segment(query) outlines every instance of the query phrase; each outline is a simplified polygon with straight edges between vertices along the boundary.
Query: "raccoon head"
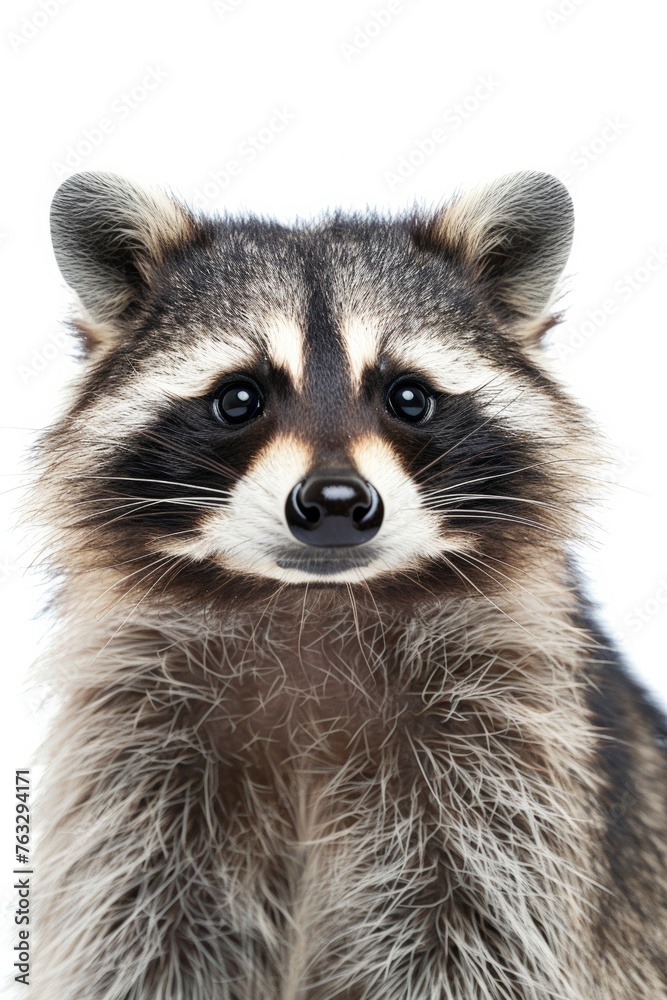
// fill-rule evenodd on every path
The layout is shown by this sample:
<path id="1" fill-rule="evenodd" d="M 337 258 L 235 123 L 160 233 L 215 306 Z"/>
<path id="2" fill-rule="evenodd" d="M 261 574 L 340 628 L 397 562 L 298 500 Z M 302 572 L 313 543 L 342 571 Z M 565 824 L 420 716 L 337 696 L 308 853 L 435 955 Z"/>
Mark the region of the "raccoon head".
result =
<path id="1" fill-rule="evenodd" d="M 511 175 L 453 199 L 430 215 L 415 213 L 392 219 L 335 214 L 291 228 L 258 218 L 203 218 L 169 196 L 104 173 L 75 174 L 58 189 L 51 209 L 53 244 L 62 275 L 77 293 L 84 312 L 75 325 L 84 343 L 85 365 L 68 411 L 42 441 L 45 497 L 67 565 L 118 570 L 135 595 L 180 594 L 208 603 L 273 592 L 278 587 L 358 585 L 403 599 L 481 589 L 502 581 L 518 563 L 561 549 L 576 527 L 577 509 L 587 490 L 580 463 L 586 457 L 587 423 L 551 375 L 542 358 L 540 335 L 555 321 L 548 309 L 571 246 L 574 215 L 566 189 L 553 176 L 527 172 Z"/>

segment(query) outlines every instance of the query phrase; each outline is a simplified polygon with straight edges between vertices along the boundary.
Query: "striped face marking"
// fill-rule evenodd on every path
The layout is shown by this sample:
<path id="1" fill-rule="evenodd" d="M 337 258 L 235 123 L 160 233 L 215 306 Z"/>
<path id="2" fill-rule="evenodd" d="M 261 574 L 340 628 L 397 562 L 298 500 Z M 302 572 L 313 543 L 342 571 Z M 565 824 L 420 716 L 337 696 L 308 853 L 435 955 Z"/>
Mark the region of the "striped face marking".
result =
<path id="1" fill-rule="evenodd" d="M 161 531 L 167 515 L 152 496 L 145 511 L 155 511 L 159 552 L 217 565 L 226 571 L 290 583 L 353 583 L 392 573 L 410 572 L 435 559 L 475 553 L 475 538 L 444 505 L 458 480 L 442 476 L 442 459 L 469 436 L 474 453 L 477 428 L 484 428 L 483 449 L 489 451 L 489 418 L 512 408 L 523 390 L 505 369 L 483 358 L 470 343 L 457 343 L 425 326 L 404 337 L 371 314 L 335 312 L 324 293 L 315 293 L 303 307 L 301 320 L 280 311 L 253 318 L 253 336 L 207 334 L 202 328 L 168 347 L 157 366 L 151 354 L 133 369 L 133 376 L 104 401 L 104 420 L 86 420 L 88 430 L 100 427 L 102 447 L 111 416 L 116 433 L 105 441 L 109 451 L 115 449 L 119 427 L 131 438 L 145 434 L 149 465 L 139 473 L 146 482 L 186 482 L 179 512 L 192 511 L 192 531 L 185 531 L 181 519 L 170 534 Z M 295 488 L 318 469 L 352 472 L 377 492 L 383 504 L 382 522 L 375 536 L 359 543 L 310 544 L 294 531 L 285 507 Z M 420 374 L 444 398 L 443 409 L 459 406 L 457 419 L 416 430 L 388 412 L 385 395 L 388 384 L 401 372 Z M 244 427 L 213 426 L 206 400 L 226 375 L 253 374 L 267 400 L 261 416 Z M 480 481 L 478 470 L 461 452 L 451 458 L 459 480 Z M 351 488 L 332 479 L 322 493 L 324 503 L 344 502 Z M 442 490 L 433 502 L 424 496 L 417 474 L 421 464 L 427 468 L 426 487 Z M 165 444 L 159 461 L 153 454 L 155 430 Z M 364 389 L 367 374 L 376 381 L 370 398 Z M 510 422 L 525 420 L 527 414 L 516 406 Z M 273 379 L 278 370 L 288 377 L 280 389 Z M 199 486 L 200 508 L 187 498 Z M 483 503 L 474 498 L 467 506 L 476 514 Z M 533 393 L 529 414 L 534 421 L 538 410 Z M 506 444 L 498 438 L 490 442 L 501 454 Z M 197 408 L 199 425 L 189 415 L 189 403 Z M 184 470 L 182 454 L 192 455 L 192 465 Z M 155 413 L 167 414 L 156 429 Z M 507 468 L 499 465 L 497 474 L 504 477 Z M 179 449 L 170 455 L 172 438 Z M 476 397 L 472 413 L 468 396 Z M 426 449 L 422 463 L 413 462 Z M 256 373 L 265 364 L 263 380 Z"/>
<path id="2" fill-rule="evenodd" d="M 408 339 L 381 328 L 380 320 L 358 315 L 341 320 L 328 311 L 324 297 L 314 297 L 302 327 L 271 322 L 273 360 L 290 373 L 294 392 L 287 422 L 298 427 L 295 434 L 286 423 L 279 433 L 267 440 L 237 483 L 233 484 L 227 509 L 210 513 L 201 521 L 195 550 L 189 539 L 176 541 L 169 551 L 218 562 L 227 569 L 290 583 L 319 582 L 357 582 L 394 572 L 409 572 L 434 559 L 460 554 L 464 557 L 475 552 L 475 541 L 469 531 L 460 530 L 461 514 L 449 518 L 445 509 L 425 502 L 405 447 L 397 448 L 391 436 L 396 424 L 386 427 L 387 414 L 368 407 L 361 392 L 364 376 L 391 365 L 397 370 L 422 372 L 433 387 L 458 404 L 465 421 L 432 445 L 430 488 L 442 485 L 436 477 L 440 458 L 471 434 L 473 454 L 477 446 L 473 436 L 494 417 L 517 402 L 523 391 L 521 383 L 502 367 L 484 359 L 472 345 L 450 343 L 434 330 L 422 329 Z M 323 552 L 296 539 L 285 516 L 286 498 L 315 469 L 334 466 L 354 471 L 382 497 L 384 520 L 376 537 L 346 551 L 333 547 L 325 570 L 316 568 Z M 459 453 L 453 459 L 453 468 L 462 467 L 458 479 L 481 481 L 474 463 L 468 471 Z M 322 494 L 327 501 L 344 500 L 349 487 L 332 483 Z M 506 441 L 490 439 L 486 426 L 482 451 L 503 454 Z M 465 513 L 478 514 L 485 503 L 474 497 Z M 521 424 L 526 415 L 519 406 L 508 422 Z M 471 416 L 467 396 L 475 395 L 477 408 Z M 416 453 L 425 445 L 423 430 L 413 449 Z M 490 475 L 506 476 L 507 468 L 500 464 Z M 456 489 L 457 478 L 444 480 L 449 491 Z M 531 415 L 534 420 L 539 411 L 532 399 Z"/>
<path id="3" fill-rule="evenodd" d="M 209 394 L 225 376 L 251 371 L 263 358 L 287 374 L 295 391 L 303 391 L 304 375 L 305 338 L 303 327 L 295 318 L 280 313 L 261 317 L 253 328 L 253 336 L 238 332 L 189 328 L 187 339 L 175 339 L 161 350 L 158 367 L 152 356 L 132 365 L 131 373 L 115 393 L 104 401 L 105 417 L 103 421 L 91 421 L 87 412 L 83 419 L 88 433 L 98 434 L 101 443 L 108 435 L 108 429 L 112 425 L 117 435 L 128 435 L 150 425 L 159 411 L 174 401 L 195 399 Z"/>
<path id="4" fill-rule="evenodd" d="M 441 330 L 424 328 L 411 332 L 408 339 L 397 332 L 383 329 L 380 319 L 348 314 L 341 323 L 341 337 L 346 353 L 352 387 L 358 392 L 365 372 L 376 367 L 383 356 L 405 371 L 420 371 L 426 374 L 434 388 L 452 395 L 478 390 L 492 380 L 496 382 L 503 371 L 501 367 L 491 364 L 472 346 L 458 346 L 443 339 Z"/>
<path id="5" fill-rule="evenodd" d="M 358 394 L 365 373 L 391 362 L 396 369 L 423 374 L 434 389 L 451 397 L 473 393 L 481 410 L 488 416 L 494 415 L 510 429 L 523 433 L 529 424 L 547 434 L 554 421 L 560 419 L 558 410 L 546 396 L 537 395 L 519 371 L 508 370 L 501 362 L 495 363 L 486 358 L 471 342 L 461 343 L 443 336 L 443 331 L 425 324 L 404 337 L 399 330 L 384 329 L 379 318 L 349 314 L 340 322 L 341 339 L 345 349 L 352 388 Z"/>
<path id="6" fill-rule="evenodd" d="M 263 344 L 271 362 L 275 367 L 283 369 L 289 376 L 296 391 L 303 392 L 304 374 L 305 338 L 303 325 L 294 317 L 274 313 L 261 322 L 259 331 Z"/>
<path id="7" fill-rule="evenodd" d="M 288 583 L 320 582 L 357 582 L 383 574 L 417 567 L 421 560 L 443 552 L 464 551 L 470 546 L 468 540 L 453 533 L 441 538 L 439 517 L 422 507 L 414 482 L 406 475 L 392 447 L 376 434 L 367 434 L 355 439 L 350 450 L 351 464 L 367 482 L 372 483 L 382 498 L 385 514 L 380 532 L 371 542 L 353 548 L 353 566 L 346 565 L 344 558 L 350 553 L 332 549 L 326 553 L 331 559 L 327 573 L 305 568 L 314 548 L 297 541 L 290 532 L 285 516 L 285 501 L 291 490 L 314 466 L 316 458 L 313 448 L 305 445 L 302 436 L 282 435 L 272 440 L 257 456 L 252 465 L 232 490 L 228 503 L 218 511 L 208 514 L 200 525 L 197 540 L 177 538 L 164 546 L 164 551 L 202 560 L 211 560 L 240 573 L 252 573 Z M 334 573 L 331 568 L 337 559 L 344 568 Z M 330 499 L 340 499 L 342 491 L 338 490 Z"/>
<path id="8" fill-rule="evenodd" d="M 441 538 L 439 517 L 423 508 L 417 487 L 390 441 L 376 430 L 364 427 L 363 407 L 359 398 L 359 383 L 349 376 L 356 369 L 359 376 L 374 362 L 378 344 L 377 335 L 367 337 L 368 354 L 362 367 L 357 355 L 348 353 L 351 343 L 338 336 L 338 326 L 322 296 L 314 295 L 307 309 L 304 324 L 308 345 L 299 324 L 267 320 L 265 342 L 271 349 L 270 359 L 290 375 L 293 391 L 289 411 L 273 415 L 282 428 L 273 433 L 230 489 L 226 505 L 200 519 L 195 542 L 189 537 L 173 538 L 162 550 L 200 560 L 212 560 L 227 569 L 291 583 L 319 582 L 356 582 L 389 572 L 416 568 L 421 561 L 444 551 L 465 550 L 469 543 L 453 531 Z M 285 503 L 297 484 L 304 481 L 315 468 L 333 468 L 352 471 L 377 491 L 383 503 L 383 522 L 373 541 L 351 546 L 315 547 L 298 540 L 290 530 Z M 322 490 L 326 502 L 344 501 L 350 494 L 350 487 L 333 482 Z M 269 384 L 267 388 L 267 413 L 271 408 Z"/>

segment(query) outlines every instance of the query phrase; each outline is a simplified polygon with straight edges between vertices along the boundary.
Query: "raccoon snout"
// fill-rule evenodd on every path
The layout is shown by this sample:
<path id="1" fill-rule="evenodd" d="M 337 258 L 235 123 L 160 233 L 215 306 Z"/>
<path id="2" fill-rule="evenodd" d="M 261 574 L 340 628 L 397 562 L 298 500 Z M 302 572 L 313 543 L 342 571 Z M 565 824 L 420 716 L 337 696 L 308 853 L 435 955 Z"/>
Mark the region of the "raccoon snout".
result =
<path id="1" fill-rule="evenodd" d="M 321 546 L 343 546 L 358 545 L 373 538 L 380 529 L 384 511 L 382 500 L 376 489 L 354 472 L 326 470 L 314 472 L 292 489 L 287 501 L 285 511 L 290 530 L 297 539 L 310 545 Z"/>

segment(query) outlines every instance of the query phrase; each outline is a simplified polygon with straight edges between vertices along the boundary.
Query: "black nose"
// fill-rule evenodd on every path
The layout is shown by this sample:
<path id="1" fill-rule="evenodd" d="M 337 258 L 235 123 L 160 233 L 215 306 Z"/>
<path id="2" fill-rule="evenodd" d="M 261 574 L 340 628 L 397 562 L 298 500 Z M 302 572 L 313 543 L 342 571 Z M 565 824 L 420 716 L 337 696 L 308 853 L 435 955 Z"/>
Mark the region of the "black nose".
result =
<path id="1" fill-rule="evenodd" d="M 370 483 L 364 482 L 355 472 L 343 471 L 315 471 L 292 489 L 286 504 L 286 518 L 292 534 L 301 541 L 314 546 L 344 546 L 357 545 L 369 540 L 378 533 L 383 517 L 383 504 L 378 492 Z"/>

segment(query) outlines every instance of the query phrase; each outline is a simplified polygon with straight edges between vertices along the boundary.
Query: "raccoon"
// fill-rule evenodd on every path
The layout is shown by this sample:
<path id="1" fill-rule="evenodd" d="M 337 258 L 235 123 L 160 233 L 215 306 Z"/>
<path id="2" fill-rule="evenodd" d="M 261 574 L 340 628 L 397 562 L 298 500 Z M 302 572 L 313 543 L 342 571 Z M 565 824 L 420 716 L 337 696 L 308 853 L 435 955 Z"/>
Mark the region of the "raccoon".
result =
<path id="1" fill-rule="evenodd" d="M 73 175 L 56 191 L 51 217 L 55 259 L 81 306 L 73 325 L 84 361 L 66 409 L 37 445 L 34 505 L 57 587 L 58 634 L 37 675 L 57 700 L 57 713 L 41 752 L 46 768 L 39 802 L 33 1000 L 656 1000 L 667 997 L 667 725 L 596 623 L 575 559 L 604 476 L 597 431 L 551 370 L 544 344 L 573 233 L 573 206 L 564 185 L 548 174 L 522 171 L 455 195 L 436 209 L 389 217 L 335 213 L 290 226 L 258 217 L 206 217 L 170 195 L 103 172 Z"/>

